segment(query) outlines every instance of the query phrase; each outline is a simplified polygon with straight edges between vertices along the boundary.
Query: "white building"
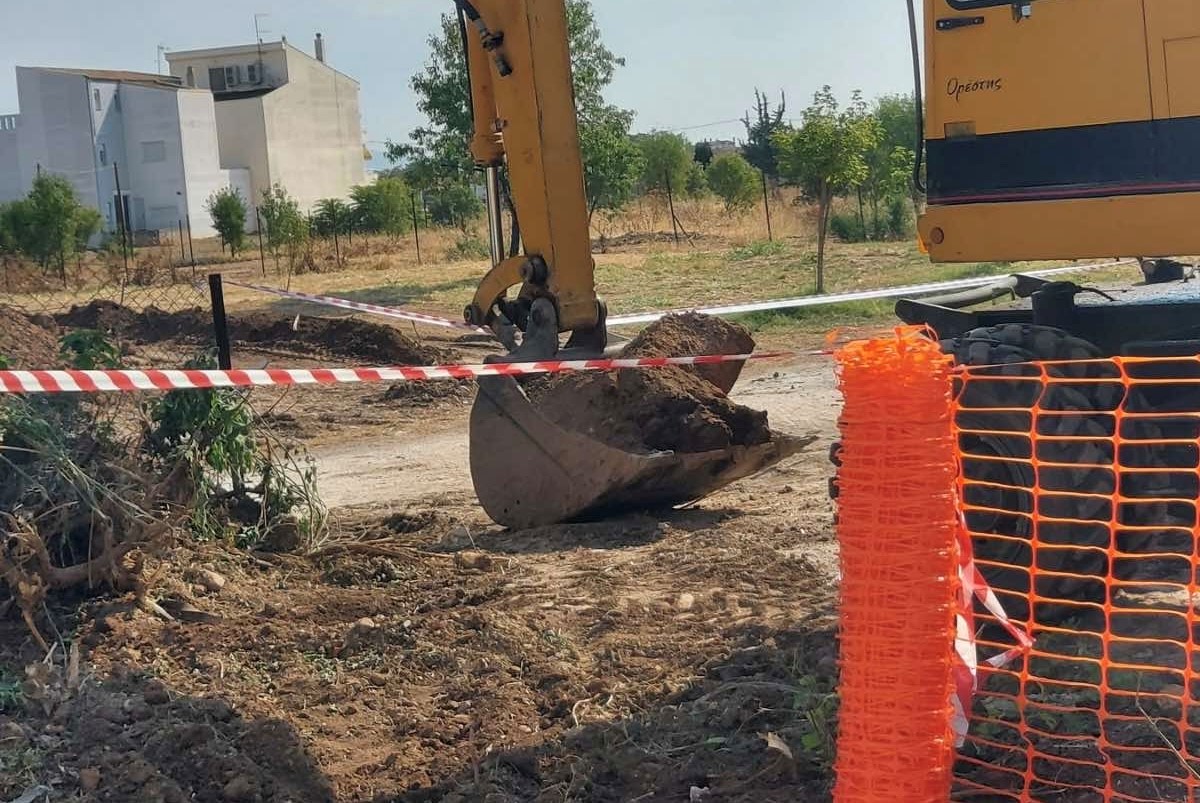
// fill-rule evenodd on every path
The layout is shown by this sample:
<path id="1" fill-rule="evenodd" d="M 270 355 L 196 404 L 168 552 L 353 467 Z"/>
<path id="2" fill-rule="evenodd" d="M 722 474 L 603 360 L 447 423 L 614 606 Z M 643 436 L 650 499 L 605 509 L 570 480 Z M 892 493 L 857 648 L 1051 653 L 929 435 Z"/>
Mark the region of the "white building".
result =
<path id="1" fill-rule="evenodd" d="M 232 47 L 167 52 L 171 73 L 185 86 L 205 89 L 213 92 L 221 165 L 249 167 L 254 200 L 274 184 L 281 184 L 306 210 L 322 198 L 346 198 L 353 186 L 367 183 L 357 82 L 332 68 L 325 60 L 324 42 L 318 33 L 312 56 L 283 41 Z"/>
<path id="2" fill-rule="evenodd" d="M 196 237 L 214 234 L 204 203 L 210 194 L 223 187 L 248 185 L 246 171 L 222 169 L 219 158 L 213 98 L 207 91 L 186 88 L 169 76 L 121 71 L 17 67 L 16 72 L 20 114 L 0 117 L 0 202 L 24 196 L 39 170 L 69 179 L 82 203 L 99 210 L 109 232 L 118 230 L 117 181 L 129 225 L 136 231 L 173 230 L 189 222 Z"/>
<path id="3" fill-rule="evenodd" d="M 204 203 L 213 192 L 229 186 L 239 191 L 249 206 L 248 223 L 253 231 L 255 207 L 270 186 L 280 184 L 308 211 L 320 198 L 347 198 L 352 187 L 366 182 L 358 83 L 324 63 L 324 44 L 318 33 L 315 56 L 310 56 L 285 42 L 167 53 L 172 75 L 102 70 L 17 67 L 16 72 L 20 114 L 0 115 L 0 203 L 26 195 L 39 169 L 69 179 L 82 202 L 99 210 L 110 233 L 119 229 L 117 180 L 128 223 L 135 231 L 175 230 L 181 223 L 199 237 L 216 234 Z"/>

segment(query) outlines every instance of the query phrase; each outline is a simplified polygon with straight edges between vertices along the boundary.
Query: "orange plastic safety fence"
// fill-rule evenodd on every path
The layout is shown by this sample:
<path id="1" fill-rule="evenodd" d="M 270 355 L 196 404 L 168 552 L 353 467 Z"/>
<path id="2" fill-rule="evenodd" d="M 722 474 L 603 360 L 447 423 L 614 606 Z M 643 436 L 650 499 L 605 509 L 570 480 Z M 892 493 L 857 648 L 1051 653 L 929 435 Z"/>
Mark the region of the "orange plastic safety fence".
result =
<path id="1" fill-rule="evenodd" d="M 844 403 L 840 424 L 842 440 L 839 476 L 839 534 L 842 573 L 840 618 L 841 664 L 839 731 L 835 800 L 844 803 L 944 803 L 949 797 L 954 760 L 950 699 L 956 569 L 955 536 L 958 513 L 954 497 L 955 451 L 951 417 L 952 365 L 933 342 L 914 329 L 900 329 L 894 336 L 850 344 L 837 352 Z"/>
<path id="2" fill-rule="evenodd" d="M 956 402 L 962 508 L 981 570 L 1014 620 L 1025 625 L 1035 642 L 1032 651 L 1006 668 L 983 671 L 972 711 L 970 734 L 956 765 L 956 799 L 999 801 L 1136 801 L 1197 801 L 1200 790 L 1200 660 L 1197 629 L 1197 501 L 1200 496 L 1200 359 L 1188 357 L 1026 364 L 967 369 L 959 375 Z M 981 657 L 1009 649 L 1010 643 L 986 616 L 978 617 Z"/>

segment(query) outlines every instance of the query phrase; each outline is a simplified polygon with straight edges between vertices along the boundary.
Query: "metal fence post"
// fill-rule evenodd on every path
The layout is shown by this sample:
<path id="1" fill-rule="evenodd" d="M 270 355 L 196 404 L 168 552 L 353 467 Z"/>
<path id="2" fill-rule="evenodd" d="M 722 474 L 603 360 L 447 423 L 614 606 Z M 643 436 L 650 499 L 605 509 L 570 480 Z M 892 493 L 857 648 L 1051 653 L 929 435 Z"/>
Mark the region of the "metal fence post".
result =
<path id="1" fill-rule="evenodd" d="M 773 242 L 773 234 L 771 214 L 769 203 L 769 196 L 767 178 L 765 172 L 760 170 L 760 174 L 762 182 L 763 197 L 768 236 L 768 240 Z"/>
<path id="2" fill-rule="evenodd" d="M 208 282 L 211 300 L 214 335 L 218 353 L 218 364 L 221 370 L 228 370 L 232 369 L 231 350 L 223 293 L 222 276 L 218 273 L 208 274 Z"/>

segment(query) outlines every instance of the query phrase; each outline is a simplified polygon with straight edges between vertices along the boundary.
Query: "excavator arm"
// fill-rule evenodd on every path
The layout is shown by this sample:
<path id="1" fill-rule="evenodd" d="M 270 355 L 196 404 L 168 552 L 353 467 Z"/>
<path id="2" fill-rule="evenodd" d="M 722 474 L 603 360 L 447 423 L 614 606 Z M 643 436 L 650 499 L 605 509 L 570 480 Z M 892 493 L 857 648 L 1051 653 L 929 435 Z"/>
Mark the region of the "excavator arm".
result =
<path id="1" fill-rule="evenodd" d="M 493 327 L 509 321 L 526 333 L 523 356 L 547 358 L 556 354 L 559 332 L 575 333 L 574 343 L 600 350 L 606 345 L 603 308 L 596 294 L 582 162 L 573 87 L 566 14 L 564 0 L 457 0 L 465 40 L 474 124 L 471 152 L 476 164 L 486 171 L 493 266 L 483 279 L 464 315 L 470 324 Z M 507 165 L 512 201 L 518 216 L 524 255 L 508 258 L 504 256 L 498 170 Z M 509 289 L 520 286 L 515 299 L 507 299 Z"/>

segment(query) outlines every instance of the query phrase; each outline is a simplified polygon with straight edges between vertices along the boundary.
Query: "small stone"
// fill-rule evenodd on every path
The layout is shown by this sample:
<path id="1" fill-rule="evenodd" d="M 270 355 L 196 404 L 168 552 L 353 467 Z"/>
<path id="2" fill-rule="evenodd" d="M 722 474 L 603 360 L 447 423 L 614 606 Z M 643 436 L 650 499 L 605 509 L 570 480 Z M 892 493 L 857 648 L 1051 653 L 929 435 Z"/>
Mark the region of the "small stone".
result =
<path id="1" fill-rule="evenodd" d="M 492 570 L 494 565 L 493 559 L 487 554 L 476 552 L 460 552 L 455 554 L 455 563 L 460 569 L 487 572 Z"/>
<path id="2" fill-rule="evenodd" d="M 695 596 L 689 592 L 683 592 L 678 597 L 675 604 L 676 609 L 682 612 L 690 611 L 695 605 Z"/>
<path id="3" fill-rule="evenodd" d="M 223 787 L 222 794 L 224 799 L 232 801 L 245 801 L 252 800 L 255 795 L 254 784 L 251 779 L 244 775 L 239 775 L 230 781 Z"/>
<path id="4" fill-rule="evenodd" d="M 210 593 L 215 594 L 219 593 L 225 586 L 227 582 L 226 578 L 217 572 L 207 569 L 193 569 L 186 574 L 187 578 L 198 585 Z"/>
<path id="5" fill-rule="evenodd" d="M 85 792 L 93 792 L 99 787 L 101 776 L 99 769 L 90 767 L 79 770 L 79 779 L 81 787 Z"/>
<path id="6" fill-rule="evenodd" d="M 368 682 L 377 687 L 383 687 L 387 685 L 388 677 L 381 673 L 372 672 L 366 675 Z"/>
<path id="7" fill-rule="evenodd" d="M 779 489 L 778 494 L 789 494 L 794 492 L 795 488 L 791 484 L 785 485 Z"/>

